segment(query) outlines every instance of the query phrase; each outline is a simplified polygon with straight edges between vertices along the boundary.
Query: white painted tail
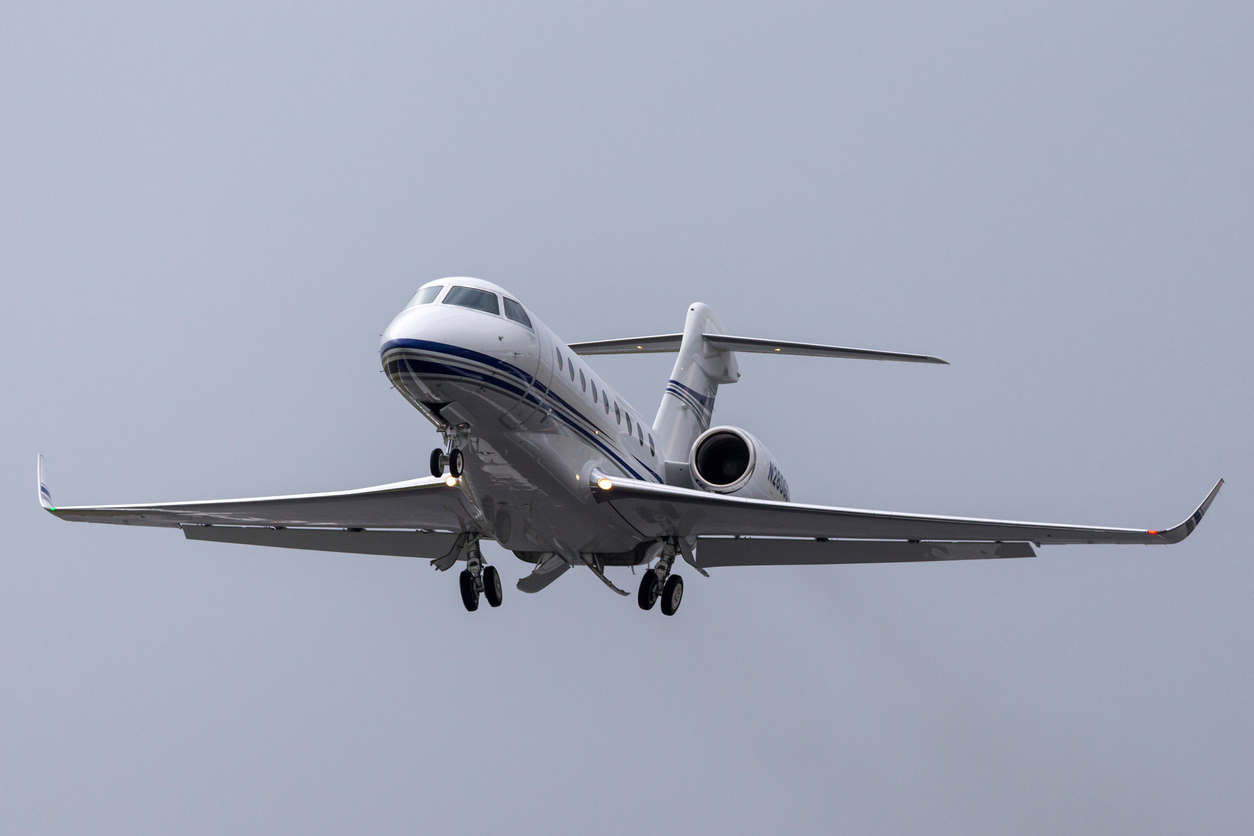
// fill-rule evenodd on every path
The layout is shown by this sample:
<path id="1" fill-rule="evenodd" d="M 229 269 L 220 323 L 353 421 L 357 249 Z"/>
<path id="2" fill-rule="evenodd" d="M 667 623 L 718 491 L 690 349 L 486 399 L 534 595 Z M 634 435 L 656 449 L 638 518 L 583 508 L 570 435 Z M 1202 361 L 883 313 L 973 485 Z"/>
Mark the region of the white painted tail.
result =
<path id="1" fill-rule="evenodd" d="M 691 446 L 699 435 L 709 427 L 719 384 L 736 382 L 740 376 L 733 351 L 714 348 L 703 338 L 703 334 L 723 334 L 722 326 L 714 312 L 703 303 L 694 303 L 689 308 L 678 356 L 653 426 L 654 437 L 658 439 L 664 461 L 682 462 L 687 460 Z"/>

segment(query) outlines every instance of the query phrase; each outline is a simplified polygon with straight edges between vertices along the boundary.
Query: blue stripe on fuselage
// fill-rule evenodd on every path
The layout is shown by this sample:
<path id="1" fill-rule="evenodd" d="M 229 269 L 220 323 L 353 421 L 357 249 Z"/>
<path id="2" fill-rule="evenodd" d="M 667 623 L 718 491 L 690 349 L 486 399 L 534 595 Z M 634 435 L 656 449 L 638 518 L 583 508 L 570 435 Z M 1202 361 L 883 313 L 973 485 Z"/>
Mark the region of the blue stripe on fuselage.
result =
<path id="1" fill-rule="evenodd" d="M 394 349 L 406 348 L 457 357 L 497 369 L 522 382 L 540 389 L 556 405 L 560 405 L 593 428 L 593 433 L 574 422 L 559 409 L 552 413 L 614 460 L 636 479 L 644 478 L 605 442 L 594 422 L 528 373 L 502 360 L 473 350 L 446 344 L 414 339 L 398 339 L 387 342 L 380 350 L 381 356 Z M 417 367 L 429 373 L 472 379 L 478 382 L 491 384 L 515 396 L 524 398 L 537 406 L 543 406 L 542 400 L 515 386 L 513 381 L 504 381 L 483 371 L 461 365 L 403 358 L 405 363 L 413 369 Z M 659 483 L 663 481 L 659 474 L 641 462 L 644 469 Z"/>

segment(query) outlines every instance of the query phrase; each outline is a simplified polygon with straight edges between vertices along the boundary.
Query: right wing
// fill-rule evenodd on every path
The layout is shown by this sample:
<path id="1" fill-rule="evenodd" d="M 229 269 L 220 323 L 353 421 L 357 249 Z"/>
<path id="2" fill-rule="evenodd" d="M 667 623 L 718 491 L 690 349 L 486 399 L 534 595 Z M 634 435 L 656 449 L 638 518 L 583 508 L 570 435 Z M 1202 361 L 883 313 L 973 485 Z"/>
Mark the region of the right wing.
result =
<path id="1" fill-rule="evenodd" d="M 70 521 L 181 528 L 189 539 L 356 553 L 438 556 L 449 552 L 460 533 L 478 530 L 474 506 L 460 489 L 429 477 L 346 491 L 236 499 L 85 506 L 55 506 L 45 482 L 42 455 L 39 459 L 39 492 L 41 505 L 55 516 Z"/>

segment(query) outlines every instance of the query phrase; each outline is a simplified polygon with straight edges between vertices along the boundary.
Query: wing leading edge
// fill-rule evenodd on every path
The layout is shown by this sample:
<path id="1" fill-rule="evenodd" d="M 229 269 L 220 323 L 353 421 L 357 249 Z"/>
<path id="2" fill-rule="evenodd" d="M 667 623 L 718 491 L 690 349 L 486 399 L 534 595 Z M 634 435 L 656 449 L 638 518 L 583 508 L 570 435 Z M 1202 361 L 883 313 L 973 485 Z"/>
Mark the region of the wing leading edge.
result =
<path id="1" fill-rule="evenodd" d="M 647 536 L 697 537 L 700 544 L 708 544 L 708 561 L 701 559 L 702 565 L 760 565 L 764 564 L 878 562 L 1031 556 L 1031 550 L 976 548 L 981 544 L 1172 544 L 1184 540 L 1200 522 L 1224 482 L 1220 480 L 1193 514 L 1176 526 L 1163 530 L 1097 527 L 912 514 L 800 504 L 733 497 L 597 474 L 590 487 L 597 502 L 609 503 Z M 778 538 L 743 541 L 709 541 L 711 537 Z"/>
<path id="2" fill-rule="evenodd" d="M 429 477 L 346 491 L 219 500 L 87 506 L 55 506 L 45 482 L 42 455 L 39 459 L 39 493 L 41 505 L 58 518 L 71 521 L 148 526 L 237 526 L 271 528 L 281 527 L 335 529 L 393 529 L 456 532 L 472 530 L 476 527 L 473 506 L 458 487 L 450 487 L 442 480 Z"/>

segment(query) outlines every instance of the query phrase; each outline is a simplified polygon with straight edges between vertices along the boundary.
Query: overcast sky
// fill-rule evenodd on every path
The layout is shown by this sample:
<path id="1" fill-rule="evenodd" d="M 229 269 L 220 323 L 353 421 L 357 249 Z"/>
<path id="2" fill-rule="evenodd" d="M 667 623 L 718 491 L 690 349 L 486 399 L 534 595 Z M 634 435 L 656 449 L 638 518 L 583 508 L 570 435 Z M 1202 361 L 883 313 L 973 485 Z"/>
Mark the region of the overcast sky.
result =
<path id="1" fill-rule="evenodd" d="M 1254 8 L 1248 3 L 532 4 L 8 2 L 0 16 L 0 500 L 0 819 L 9 833 L 608 833 L 1247 834 L 1254 819 L 1254 557 L 1251 553 L 1254 183 Z M 1199 531 L 1178 547 L 1053 547 L 1023 561 L 691 571 L 678 616 L 645 613 L 578 570 L 533 597 L 512 589 L 528 566 L 492 546 L 507 587 L 504 607 L 465 613 L 453 575 L 415 559 L 308 553 L 186 541 L 175 532 L 60 523 L 37 507 L 34 457 L 44 452 L 58 504 L 209 498 L 351 488 L 422 475 L 437 435 L 380 374 L 377 335 L 420 283 L 468 274 L 507 286 L 567 341 L 679 331 L 689 302 L 710 303 L 732 333 L 937 354 L 951 367 L 743 356 L 741 382 L 721 390 L 714 419 L 748 428 L 774 451 L 797 500 L 921 512 L 1164 528 L 1188 515 L 1219 476 L 1229 481 Z M 645 415 L 656 410 L 672 358 L 592 358 L 598 369 Z"/>

